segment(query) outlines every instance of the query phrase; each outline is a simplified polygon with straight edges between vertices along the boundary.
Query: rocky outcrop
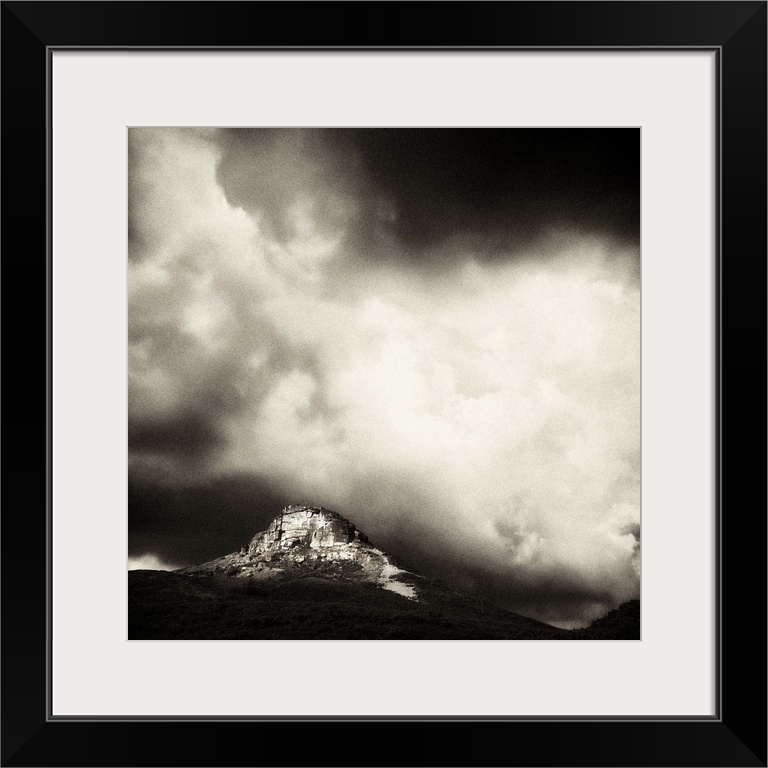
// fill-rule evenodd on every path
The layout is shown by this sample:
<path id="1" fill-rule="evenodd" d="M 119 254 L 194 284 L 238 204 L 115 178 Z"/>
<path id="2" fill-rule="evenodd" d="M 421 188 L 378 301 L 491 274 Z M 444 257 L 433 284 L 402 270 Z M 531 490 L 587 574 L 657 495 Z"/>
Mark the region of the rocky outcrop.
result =
<path id="1" fill-rule="evenodd" d="M 274 553 L 297 549 L 308 549 L 316 551 L 318 556 L 341 555 L 346 553 L 347 559 L 351 558 L 355 547 L 350 545 L 367 543 L 367 539 L 354 525 L 337 513 L 318 507 L 292 505 L 285 508 L 272 522 L 267 530 L 254 536 L 248 547 L 248 554 L 257 557 L 261 556 L 269 560 Z"/>
<path id="2" fill-rule="evenodd" d="M 348 520 L 333 511 L 313 506 L 291 505 L 284 508 L 274 519 L 265 531 L 256 534 L 247 546 L 237 552 L 198 566 L 182 569 L 183 573 L 194 575 L 223 575 L 240 578 L 263 579 L 279 579 L 294 578 L 300 575 L 367 581 L 411 599 L 418 599 L 418 591 L 414 582 L 420 577 L 398 567 L 389 555 L 370 544 L 366 536 Z"/>

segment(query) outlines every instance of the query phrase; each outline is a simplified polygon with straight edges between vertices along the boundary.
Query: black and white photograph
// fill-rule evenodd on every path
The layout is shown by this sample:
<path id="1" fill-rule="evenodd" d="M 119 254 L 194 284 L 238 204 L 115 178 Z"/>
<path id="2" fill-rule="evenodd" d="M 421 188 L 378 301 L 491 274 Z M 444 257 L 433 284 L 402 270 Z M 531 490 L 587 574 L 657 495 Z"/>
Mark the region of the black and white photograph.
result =
<path id="1" fill-rule="evenodd" d="M 359 128 L 129 127 L 128 137 L 128 640 L 639 640 L 641 567 L 640 128 Z"/>
<path id="2" fill-rule="evenodd" d="M 317 3 L 80 3 L 65 14 L 57 3 L 3 2 L 5 240 L 6 285 L 40 307 L 5 336 L 22 365 L 6 378 L 13 410 L 9 456 L 44 460 L 45 477 L 37 493 L 6 497 L 2 766 L 341 765 L 366 763 L 430 765 L 766 766 L 765 524 L 765 444 L 755 445 L 755 414 L 765 405 L 767 0 L 666 3 L 439 3 L 422 15 L 413 4 Z M 29 319 L 45 326 L 45 402 L 29 371 Z M 363 739 L 350 748 L 332 737 L 351 726 Z M 740 611 L 747 584 L 759 617 Z M 273 738 L 296 728 L 314 738 Z M 747 679 L 758 696 L 737 696 Z M 31 565 L 28 545 L 44 550 Z"/>

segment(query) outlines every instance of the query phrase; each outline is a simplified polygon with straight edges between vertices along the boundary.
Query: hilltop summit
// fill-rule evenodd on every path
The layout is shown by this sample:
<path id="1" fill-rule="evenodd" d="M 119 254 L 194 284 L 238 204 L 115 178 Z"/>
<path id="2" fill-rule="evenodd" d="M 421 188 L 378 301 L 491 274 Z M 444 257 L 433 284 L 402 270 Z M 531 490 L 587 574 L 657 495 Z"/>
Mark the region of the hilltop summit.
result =
<path id="1" fill-rule="evenodd" d="M 414 582 L 420 577 L 395 565 L 391 556 L 370 544 L 369 539 L 348 520 L 337 513 L 322 507 L 301 505 L 287 505 L 272 521 L 265 531 L 259 532 L 239 551 L 201 565 L 180 569 L 179 573 L 190 575 L 221 575 L 262 580 L 286 579 L 315 576 L 330 579 L 341 579 L 372 582 L 385 589 L 412 600 L 418 600 L 418 591 Z"/>
<path id="2" fill-rule="evenodd" d="M 263 556 L 267 561 L 271 560 L 271 555 L 296 548 L 315 550 L 318 558 L 343 559 L 350 559 L 352 549 L 359 548 L 368 539 L 351 523 L 340 515 L 324 508 L 298 505 L 288 505 L 274 519 L 266 531 L 256 534 L 248 545 L 248 555 L 253 556 Z"/>

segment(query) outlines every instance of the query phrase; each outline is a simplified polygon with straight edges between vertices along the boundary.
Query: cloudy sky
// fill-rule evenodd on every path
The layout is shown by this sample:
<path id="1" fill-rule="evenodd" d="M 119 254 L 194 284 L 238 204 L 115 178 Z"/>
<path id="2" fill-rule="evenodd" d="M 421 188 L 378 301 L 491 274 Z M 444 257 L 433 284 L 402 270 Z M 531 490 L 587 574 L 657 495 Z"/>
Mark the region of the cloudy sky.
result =
<path id="1" fill-rule="evenodd" d="M 564 626 L 578 626 L 639 594 L 640 438 L 639 130 L 633 129 L 133 129 L 129 131 L 129 567 L 178 567 L 222 556 L 246 542 L 289 502 L 326 506 L 349 518 L 376 544 L 426 574 L 481 591 L 513 610 Z"/>

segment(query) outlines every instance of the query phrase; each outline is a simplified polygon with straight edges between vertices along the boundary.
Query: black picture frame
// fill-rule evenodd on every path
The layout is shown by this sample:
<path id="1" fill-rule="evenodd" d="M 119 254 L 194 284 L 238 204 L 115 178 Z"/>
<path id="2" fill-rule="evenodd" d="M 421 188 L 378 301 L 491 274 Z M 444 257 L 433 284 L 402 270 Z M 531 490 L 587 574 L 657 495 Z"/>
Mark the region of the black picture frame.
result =
<path id="1" fill-rule="evenodd" d="M 7 466 L 2 547 L 2 766 L 291 765 L 766 766 L 766 553 L 765 422 L 766 364 L 766 2 L 608 2 L 358 2 L 2 2 L 3 208 L 4 277 L 13 319 L 2 332 L 12 374 L 5 377 L 5 402 L 12 405 L 10 422 L 24 403 L 37 420 L 7 424 Z M 719 197 L 716 316 L 718 437 L 715 470 L 720 557 L 717 565 L 719 680 L 715 717 L 707 719 L 665 718 L 648 719 L 600 718 L 498 721 L 364 718 L 301 721 L 145 720 L 52 720 L 49 716 L 49 586 L 45 557 L 50 558 L 50 475 L 51 339 L 49 137 L 50 53 L 57 48 L 153 48 L 439 48 L 704 48 L 716 51 L 719 63 Z M 31 456 L 41 464 L 34 482 L 20 480 Z M 27 362 L 31 338 L 40 370 L 32 376 Z M 14 311 L 22 300 L 23 323 Z"/>

